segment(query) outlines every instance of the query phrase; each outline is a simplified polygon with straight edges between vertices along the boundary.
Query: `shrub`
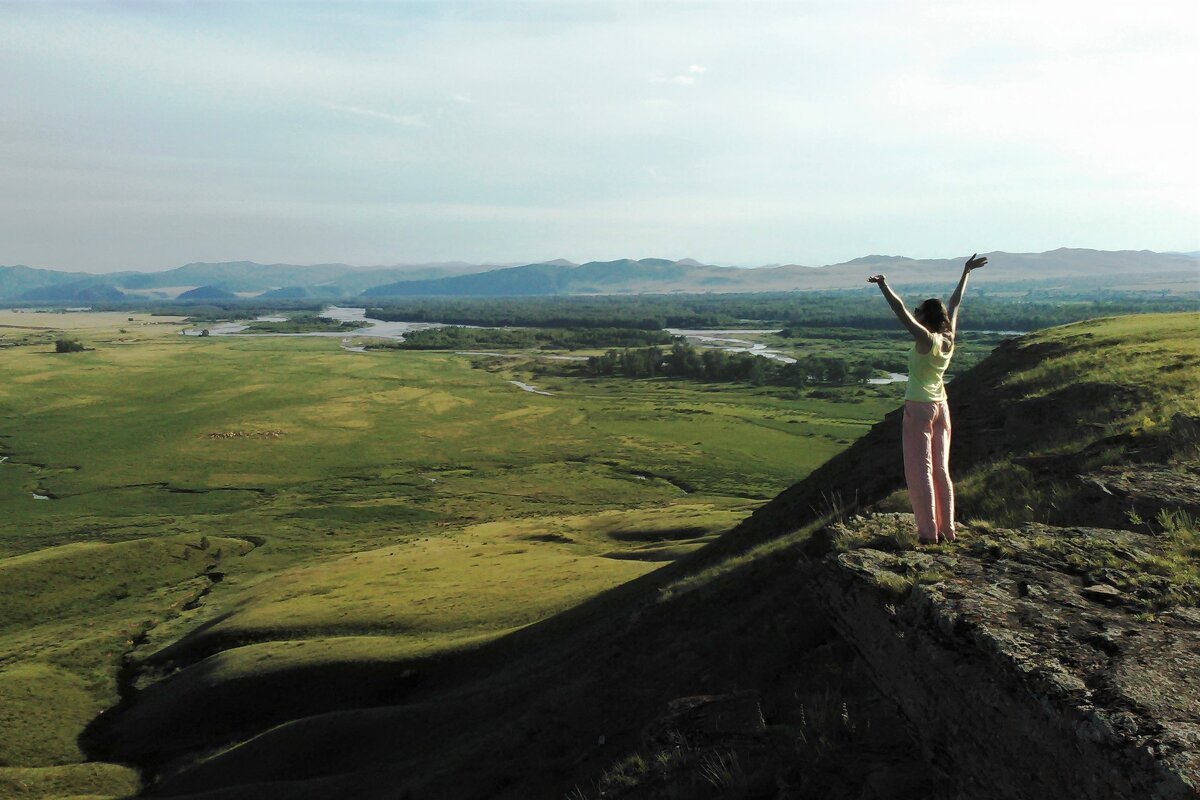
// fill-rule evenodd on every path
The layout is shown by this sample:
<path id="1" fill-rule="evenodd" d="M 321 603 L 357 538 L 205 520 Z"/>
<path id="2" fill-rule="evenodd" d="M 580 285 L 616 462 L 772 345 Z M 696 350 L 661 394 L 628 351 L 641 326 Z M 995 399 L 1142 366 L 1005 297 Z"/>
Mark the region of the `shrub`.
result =
<path id="1" fill-rule="evenodd" d="M 84 345 L 75 339 L 61 338 L 55 341 L 55 353 L 61 353 L 80 352 L 85 350 Z"/>
<path id="2" fill-rule="evenodd" d="M 747 782 L 736 752 L 729 750 L 725 752 L 713 752 L 704 757 L 700 764 L 699 771 L 700 776 L 724 796 L 736 795 L 741 794 L 741 789 Z"/>
<path id="3" fill-rule="evenodd" d="M 647 774 L 649 768 L 643 756 L 639 753 L 635 753 L 612 765 L 601 778 L 600 785 L 602 791 L 626 790 L 637 786 Z"/>

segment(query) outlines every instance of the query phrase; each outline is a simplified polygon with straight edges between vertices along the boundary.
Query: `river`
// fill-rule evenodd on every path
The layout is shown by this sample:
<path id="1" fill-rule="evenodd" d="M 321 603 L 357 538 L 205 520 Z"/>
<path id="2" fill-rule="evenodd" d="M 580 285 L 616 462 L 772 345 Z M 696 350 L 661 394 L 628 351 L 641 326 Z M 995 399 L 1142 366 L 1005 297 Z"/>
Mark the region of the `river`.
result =
<path id="1" fill-rule="evenodd" d="M 366 317 L 366 308 L 331 306 L 321 312 L 321 316 L 341 322 L 362 323 L 363 328 L 340 331 L 318 331 L 314 332 L 250 334 L 257 336 L 300 336 L 341 337 L 343 349 L 353 352 L 364 352 L 363 346 L 352 344 L 354 337 L 365 337 L 401 340 L 410 332 L 435 328 L 446 327 L 447 323 L 384 321 Z M 692 329 L 664 328 L 665 332 L 674 336 L 680 336 L 696 346 L 723 350 L 727 352 L 742 352 L 787 364 L 796 363 L 795 359 L 765 345 L 736 337 L 740 335 L 778 333 L 780 329 Z M 210 336 L 226 336 L 243 334 L 249 326 L 249 322 L 224 322 L 207 327 Z M 890 372 L 888 378 L 872 378 L 867 382 L 876 385 L 907 381 L 907 375 Z M 981 333 L 1009 335 L 1022 335 L 1017 331 L 977 331 Z M 276 316 L 262 316 L 253 321 L 282 321 L 287 318 Z M 183 335 L 200 336 L 203 329 L 189 328 L 182 331 Z M 550 356 L 562 360 L 584 360 L 582 356 Z M 479 352 L 465 351 L 461 354 L 502 355 Z"/>
<path id="2" fill-rule="evenodd" d="M 795 363 L 796 359 L 785 355 L 778 351 L 770 349 L 767 345 L 733 337 L 732 334 L 755 334 L 780 333 L 779 329 L 690 330 L 691 329 L 665 328 L 664 331 L 674 336 L 681 336 L 694 345 L 732 352 L 743 352 L 777 361 L 786 364 Z"/>
<path id="3" fill-rule="evenodd" d="M 409 332 L 447 326 L 441 323 L 405 322 L 384 321 L 365 317 L 366 308 L 329 306 L 319 314 L 341 323 L 362 323 L 361 328 L 338 331 L 318 331 L 294 333 L 265 333 L 247 334 L 257 336 L 305 336 L 328 337 L 367 337 L 400 340 Z M 222 336 L 243 334 L 249 327 L 249 322 L 224 322 L 207 327 L 210 336 Z M 252 321 L 278 322 L 286 321 L 286 317 L 274 316 L 261 316 Z M 183 335 L 200 336 L 205 329 L 189 328 L 182 331 Z"/>

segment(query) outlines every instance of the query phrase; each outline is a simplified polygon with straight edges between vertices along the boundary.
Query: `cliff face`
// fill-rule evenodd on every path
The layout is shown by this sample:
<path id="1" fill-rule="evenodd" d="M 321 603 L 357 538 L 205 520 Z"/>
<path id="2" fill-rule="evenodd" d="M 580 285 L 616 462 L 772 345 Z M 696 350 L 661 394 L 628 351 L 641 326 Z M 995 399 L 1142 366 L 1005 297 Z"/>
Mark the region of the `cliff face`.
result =
<path id="1" fill-rule="evenodd" d="M 1192 798 L 1200 772 L 1200 613 L 1195 608 L 1171 607 L 1147 622 L 1129 595 L 1078 568 L 1099 545 L 1131 564 L 1155 543 L 1144 534 L 1087 528 L 1062 528 L 1033 524 L 1010 530 L 965 529 L 963 545 L 935 552 L 891 551 L 877 548 L 912 529 L 911 515 L 881 514 L 835 524 L 825 534 L 846 552 L 834 552 L 809 567 L 812 594 L 828 612 L 835 626 L 869 666 L 870 679 L 899 704 L 918 732 L 926 757 L 954 776 L 963 795 L 978 798 Z"/>
<path id="2" fill-rule="evenodd" d="M 839 662 L 861 694 L 854 696 L 839 687 L 840 708 L 814 702 L 811 664 L 775 680 L 752 679 L 732 693 L 678 698 L 644 728 L 638 747 L 599 776 L 597 797 L 639 800 L 736 796 L 774 798 L 832 797 L 879 800 L 920 796 L 948 800 L 1040 800 L 1047 798 L 1178 800 L 1195 797 L 1200 771 L 1200 610 L 1171 602 L 1163 586 L 1148 589 L 1122 580 L 1168 549 L 1159 533 L 1028 524 L 1009 529 L 965 525 L 956 544 L 914 551 L 911 514 L 868 513 L 824 526 L 797 548 L 776 553 L 754 576 L 787 587 L 796 613 L 830 624 L 844 653 Z M 789 708 L 789 697 L 799 693 L 810 707 Z M 802 746 L 780 744 L 792 735 Z"/>

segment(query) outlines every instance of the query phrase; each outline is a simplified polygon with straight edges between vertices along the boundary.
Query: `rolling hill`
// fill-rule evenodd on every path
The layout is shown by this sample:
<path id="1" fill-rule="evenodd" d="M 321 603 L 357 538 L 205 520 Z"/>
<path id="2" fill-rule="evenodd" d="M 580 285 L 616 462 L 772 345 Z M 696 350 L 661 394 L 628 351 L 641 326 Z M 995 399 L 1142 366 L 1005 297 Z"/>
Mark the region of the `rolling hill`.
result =
<path id="1" fill-rule="evenodd" d="M 16 298 L 28 292 L 46 287 L 94 279 L 96 276 L 85 273 L 59 271 L 34 268 L 23 265 L 0 266 L 0 298 Z"/>
<path id="2" fill-rule="evenodd" d="M 205 285 L 180 293 L 175 299 L 186 302 L 221 301 L 236 299 L 237 295 L 232 292 L 220 287 L 212 285 Z"/>
<path id="3" fill-rule="evenodd" d="M 95 303 L 109 303 L 126 301 L 130 297 L 106 281 L 92 277 L 81 280 L 43 286 L 23 292 L 17 299 L 23 302 L 50 303 L 62 303 L 80 305 Z"/>

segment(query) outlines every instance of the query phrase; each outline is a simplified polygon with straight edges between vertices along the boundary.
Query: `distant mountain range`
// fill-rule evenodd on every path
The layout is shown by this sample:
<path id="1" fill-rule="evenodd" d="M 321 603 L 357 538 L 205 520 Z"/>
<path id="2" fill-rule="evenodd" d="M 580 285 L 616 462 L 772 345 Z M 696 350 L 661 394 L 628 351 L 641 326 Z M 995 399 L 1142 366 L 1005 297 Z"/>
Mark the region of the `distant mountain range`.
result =
<path id="1" fill-rule="evenodd" d="M 476 265 L 461 262 L 365 268 L 341 264 L 296 265 L 247 262 L 195 263 L 159 272 L 120 272 L 100 275 L 0 265 L 0 301 L 27 303 L 100 303 L 179 300 L 197 302 L 259 297 L 265 300 L 298 299 L 381 299 L 432 296 L 490 297 L 691 292 L 755 292 L 860 288 L 869 274 L 885 272 L 896 285 L 954 282 L 965 256 L 948 259 L 916 259 L 900 256 L 871 255 L 819 268 L 795 264 L 747 269 L 709 265 L 692 260 L 632 259 L 577 264 L 563 259 L 516 266 Z M 1200 254 L 1062 248 L 1042 253 L 987 252 L 989 267 L 976 274 L 977 282 L 988 284 L 1024 283 L 1065 286 L 1078 283 L 1092 288 L 1200 290 Z"/>
<path id="2" fill-rule="evenodd" d="M 240 261 L 213 263 L 198 262 L 159 272 L 126 271 L 104 274 L 69 272 L 32 268 L 24 265 L 0 266 L 0 300 L 12 302 L 100 302 L 101 292 L 105 302 L 148 300 L 175 300 L 184 292 L 204 288 L 219 289 L 245 298 L 272 292 L 266 297 L 287 298 L 347 298 L 357 296 L 368 288 L 405 279 L 418 280 L 493 269 L 496 265 L 479 265 L 460 262 L 365 268 L 342 264 L 294 265 Z"/>

